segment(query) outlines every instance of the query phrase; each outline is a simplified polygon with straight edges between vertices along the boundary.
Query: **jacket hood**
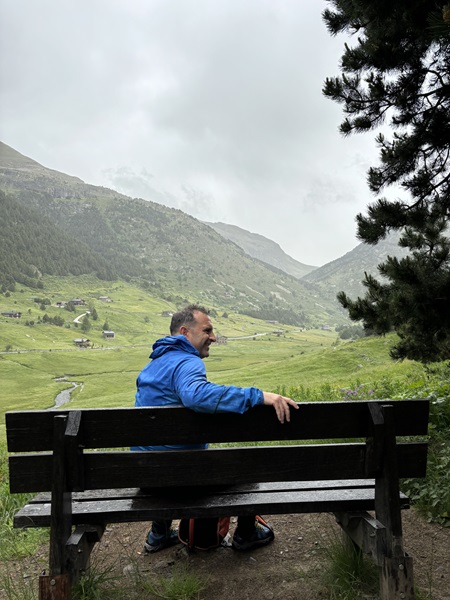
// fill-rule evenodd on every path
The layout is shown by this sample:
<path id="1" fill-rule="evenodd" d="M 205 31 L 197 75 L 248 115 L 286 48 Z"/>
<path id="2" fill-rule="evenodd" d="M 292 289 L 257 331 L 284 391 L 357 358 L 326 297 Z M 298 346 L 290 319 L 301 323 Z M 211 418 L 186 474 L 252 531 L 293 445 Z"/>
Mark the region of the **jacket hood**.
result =
<path id="1" fill-rule="evenodd" d="M 199 353 L 184 335 L 180 335 L 178 336 L 168 336 L 158 340 L 154 343 L 152 348 L 153 350 L 150 356 L 151 359 L 155 359 L 170 351 L 180 351 L 189 353 L 200 357 Z"/>

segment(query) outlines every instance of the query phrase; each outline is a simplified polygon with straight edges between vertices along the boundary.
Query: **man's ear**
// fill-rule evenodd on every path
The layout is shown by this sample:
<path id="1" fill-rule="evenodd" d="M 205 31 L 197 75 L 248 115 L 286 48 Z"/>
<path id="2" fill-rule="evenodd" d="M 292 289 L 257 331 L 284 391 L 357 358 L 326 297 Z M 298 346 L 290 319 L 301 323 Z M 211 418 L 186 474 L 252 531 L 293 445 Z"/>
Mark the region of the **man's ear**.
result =
<path id="1" fill-rule="evenodd" d="M 188 333 L 188 328 L 183 325 L 179 328 L 179 334 L 182 335 L 186 336 L 187 331 Z"/>

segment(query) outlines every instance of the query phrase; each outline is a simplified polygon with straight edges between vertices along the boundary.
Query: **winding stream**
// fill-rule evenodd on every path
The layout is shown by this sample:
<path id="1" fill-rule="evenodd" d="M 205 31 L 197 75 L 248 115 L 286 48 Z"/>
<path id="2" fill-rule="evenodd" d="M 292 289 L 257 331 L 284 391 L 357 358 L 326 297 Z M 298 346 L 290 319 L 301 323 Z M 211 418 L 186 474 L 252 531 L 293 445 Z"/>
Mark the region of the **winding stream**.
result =
<path id="1" fill-rule="evenodd" d="M 82 384 L 75 382 L 69 382 L 72 387 L 68 389 L 63 390 L 56 395 L 54 406 L 47 410 L 55 410 L 66 404 L 70 401 L 72 391 Z M 64 375 L 63 377 L 55 378 L 55 381 L 66 381 L 67 379 Z"/>

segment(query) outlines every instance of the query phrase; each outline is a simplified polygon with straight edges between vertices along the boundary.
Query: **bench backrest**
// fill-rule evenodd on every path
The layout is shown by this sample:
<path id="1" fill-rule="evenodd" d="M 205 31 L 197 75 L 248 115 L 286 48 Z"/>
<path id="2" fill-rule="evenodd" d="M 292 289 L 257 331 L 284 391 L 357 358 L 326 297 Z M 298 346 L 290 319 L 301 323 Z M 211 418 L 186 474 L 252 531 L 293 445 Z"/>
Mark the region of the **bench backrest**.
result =
<path id="1" fill-rule="evenodd" d="M 13 411 L 6 414 L 8 448 L 11 453 L 33 453 L 10 456 L 10 486 L 12 492 L 51 490 L 53 474 L 52 450 L 64 451 L 69 489 L 75 490 L 132 487 L 202 486 L 265 481 L 293 481 L 327 479 L 357 479 L 373 476 L 379 467 L 387 434 L 394 438 L 398 436 L 419 436 L 427 434 L 429 404 L 428 400 L 372 401 L 300 403 L 297 411 L 291 410 L 291 423 L 279 424 L 273 410 L 260 406 L 242 415 L 222 413 L 213 415 L 196 413 L 182 407 L 99 409 L 86 409 L 67 411 Z M 211 449 L 207 451 L 136 452 L 120 451 L 85 451 L 161 444 L 268 442 L 278 441 L 278 445 L 237 448 Z M 427 445 L 421 441 L 396 444 L 399 477 L 418 477 L 425 475 Z M 332 443 L 302 444 L 305 440 L 332 440 Z M 300 442 L 292 446 L 284 442 Z"/>

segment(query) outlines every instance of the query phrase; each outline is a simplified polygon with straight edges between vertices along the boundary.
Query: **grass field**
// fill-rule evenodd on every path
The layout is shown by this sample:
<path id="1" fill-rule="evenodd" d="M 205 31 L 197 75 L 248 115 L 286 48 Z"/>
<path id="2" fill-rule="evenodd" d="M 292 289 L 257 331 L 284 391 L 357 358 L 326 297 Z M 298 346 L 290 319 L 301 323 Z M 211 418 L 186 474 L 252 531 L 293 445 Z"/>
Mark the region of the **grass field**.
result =
<path id="1" fill-rule="evenodd" d="M 0 440 L 4 435 L 4 412 L 10 410 L 52 407 L 59 392 L 73 387 L 72 382 L 78 384 L 71 394 L 70 407 L 105 407 L 134 405 L 135 379 L 147 360 L 154 340 L 167 334 L 170 319 L 162 315 L 163 311 L 174 311 L 176 306 L 167 301 L 153 298 L 145 291 L 123 282 L 100 287 L 97 279 L 86 277 L 73 278 L 48 278 L 45 290 L 22 289 L 0 297 L 0 312 L 13 310 L 22 312 L 21 319 L 0 318 L 0 374 L 2 382 Z M 286 393 L 313 388 L 327 390 L 330 386 L 348 388 L 384 378 L 390 381 L 421 378 L 424 372 L 420 365 L 407 361 L 400 363 L 389 360 L 389 349 L 393 342 L 393 337 L 365 339 L 354 342 L 340 342 L 335 332 L 327 330 L 306 330 L 255 320 L 243 315 L 227 313 L 217 310 L 217 316 L 213 317 L 216 333 L 228 337 L 228 343 L 214 345 L 206 362 L 209 379 L 217 383 L 259 387 L 268 390 L 283 389 Z M 73 323 L 76 317 L 94 308 L 98 315 L 97 321 L 90 319 L 92 328 L 86 333 Z M 55 306 L 58 301 L 63 302 L 75 297 L 82 298 L 87 302 L 74 313 Z M 44 314 L 63 317 L 66 323 L 61 327 L 41 322 Z M 74 338 L 89 337 L 94 347 L 83 349 L 75 347 Z M 106 340 L 101 335 L 105 321 L 115 333 L 115 339 Z M 51 301 L 42 310 L 35 297 Z M 99 301 L 99 296 L 109 296 L 111 303 Z"/>
<path id="2" fill-rule="evenodd" d="M 103 287 L 93 278 L 46 279 L 46 289 L 38 292 L 26 289 L 0 296 L 0 311 L 20 311 L 23 317 L 14 320 L 0 315 L 0 514 L 1 558 L 7 560 L 32 554 L 48 534 L 39 530 L 16 531 L 12 527 L 12 515 L 25 500 L 22 496 L 9 494 L 8 485 L 4 413 L 9 410 L 46 409 L 54 406 L 56 397 L 64 389 L 71 389 L 69 408 L 134 406 L 135 378 L 146 363 L 154 340 L 168 333 L 170 319 L 161 314 L 165 311 L 174 311 L 177 307 L 167 300 L 155 299 L 146 292 L 123 282 Z M 217 383 L 259 387 L 269 391 L 278 391 L 300 401 L 379 398 L 431 397 L 430 447 L 427 480 L 403 482 L 404 490 L 427 517 L 449 527 L 450 452 L 449 447 L 450 415 L 450 368 L 445 363 L 428 368 L 411 361 L 398 362 L 390 359 L 389 350 L 397 338 L 393 335 L 342 342 L 333 330 L 300 330 L 294 327 L 260 321 L 238 314 L 225 314 L 216 307 L 213 319 L 216 334 L 228 337 L 227 343 L 214 345 L 205 362 L 209 379 Z M 73 322 L 79 315 L 95 308 L 97 320 L 90 319 L 91 329 L 85 333 Z M 74 313 L 54 306 L 75 297 L 85 298 L 86 304 Z M 49 317 L 62 316 L 66 323 L 61 327 L 42 322 L 45 313 Z M 74 338 L 87 337 L 94 346 L 82 349 L 75 347 Z M 105 323 L 115 332 L 115 339 L 103 339 L 102 331 Z M 42 308 L 34 300 L 35 296 L 51 301 Z M 103 303 L 98 297 L 108 295 L 112 303 Z M 21 597 L 13 590 L 9 597 Z"/>

